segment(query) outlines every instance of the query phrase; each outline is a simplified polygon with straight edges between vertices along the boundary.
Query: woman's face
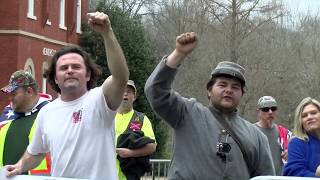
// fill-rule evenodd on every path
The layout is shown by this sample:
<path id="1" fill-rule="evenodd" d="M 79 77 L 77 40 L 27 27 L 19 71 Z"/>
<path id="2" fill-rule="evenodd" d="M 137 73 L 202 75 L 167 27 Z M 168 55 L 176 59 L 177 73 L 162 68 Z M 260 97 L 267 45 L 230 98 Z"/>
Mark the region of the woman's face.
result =
<path id="1" fill-rule="evenodd" d="M 304 108 L 301 115 L 302 119 L 302 124 L 304 129 L 308 134 L 319 135 L 320 133 L 320 112 L 318 108 L 313 104 L 309 104 L 304 107 Z"/>

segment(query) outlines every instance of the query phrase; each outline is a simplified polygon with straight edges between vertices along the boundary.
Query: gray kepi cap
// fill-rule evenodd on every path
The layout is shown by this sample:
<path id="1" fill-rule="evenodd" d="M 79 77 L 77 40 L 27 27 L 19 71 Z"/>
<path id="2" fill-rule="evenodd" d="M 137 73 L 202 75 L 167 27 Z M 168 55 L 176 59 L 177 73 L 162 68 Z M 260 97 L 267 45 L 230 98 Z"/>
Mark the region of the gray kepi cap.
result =
<path id="1" fill-rule="evenodd" d="M 217 77 L 226 76 L 230 76 L 236 78 L 240 81 L 242 86 L 244 87 L 246 82 L 244 74 L 245 74 L 245 70 L 243 67 L 236 63 L 228 61 L 223 61 L 219 63 L 218 64 L 214 70 L 212 71 L 210 80 L 207 84 L 207 89 L 208 89 L 212 86 L 211 81 L 212 78 Z"/>

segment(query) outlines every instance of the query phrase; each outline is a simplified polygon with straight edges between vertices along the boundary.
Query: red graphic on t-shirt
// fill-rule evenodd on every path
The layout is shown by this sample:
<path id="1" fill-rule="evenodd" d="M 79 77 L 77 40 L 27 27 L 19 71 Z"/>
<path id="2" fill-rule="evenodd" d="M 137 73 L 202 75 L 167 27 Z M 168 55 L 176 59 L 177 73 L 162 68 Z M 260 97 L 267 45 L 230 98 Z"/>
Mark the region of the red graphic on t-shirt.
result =
<path id="1" fill-rule="evenodd" d="M 78 123 L 81 122 L 82 116 L 82 110 L 80 110 L 76 112 L 73 112 L 72 118 L 72 122 L 74 123 Z"/>

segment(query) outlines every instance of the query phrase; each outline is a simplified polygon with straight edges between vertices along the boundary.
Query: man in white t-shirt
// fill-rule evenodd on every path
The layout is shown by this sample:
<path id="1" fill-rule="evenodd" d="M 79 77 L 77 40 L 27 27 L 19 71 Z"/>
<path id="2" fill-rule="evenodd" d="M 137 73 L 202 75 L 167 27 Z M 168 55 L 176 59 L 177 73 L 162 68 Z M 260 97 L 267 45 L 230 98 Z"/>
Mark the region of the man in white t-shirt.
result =
<path id="1" fill-rule="evenodd" d="M 97 79 L 101 72 L 89 57 L 87 53 L 76 46 L 64 47 L 53 56 L 51 63 L 48 69 L 44 74 L 51 86 L 60 96 L 48 106 L 40 111 L 36 120 L 35 132 L 33 140 L 22 157 L 17 164 L 6 166 L 7 176 L 17 175 L 34 167 L 41 161 L 46 153 L 50 152 L 51 156 L 52 166 L 51 176 L 60 177 L 83 178 L 92 179 L 117 179 L 115 164 L 114 121 L 116 111 L 122 100 L 123 95 L 129 75 L 129 73 L 123 53 L 114 35 L 108 16 L 100 12 L 88 13 L 88 19 L 89 25 L 103 36 L 106 50 L 108 67 L 112 75 L 108 77 L 100 87 L 94 88 Z"/>

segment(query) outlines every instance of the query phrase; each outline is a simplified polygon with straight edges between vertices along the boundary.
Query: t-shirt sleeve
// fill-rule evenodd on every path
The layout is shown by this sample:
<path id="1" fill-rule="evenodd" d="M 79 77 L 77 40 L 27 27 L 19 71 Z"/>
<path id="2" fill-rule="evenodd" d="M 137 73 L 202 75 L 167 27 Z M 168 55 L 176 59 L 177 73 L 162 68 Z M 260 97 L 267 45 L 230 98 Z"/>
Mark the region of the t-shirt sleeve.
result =
<path id="1" fill-rule="evenodd" d="M 141 129 L 144 133 L 144 135 L 156 141 L 156 140 L 153 130 L 152 125 L 148 117 L 146 116 L 144 116 L 143 125 L 142 129 Z"/>

